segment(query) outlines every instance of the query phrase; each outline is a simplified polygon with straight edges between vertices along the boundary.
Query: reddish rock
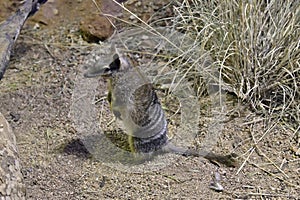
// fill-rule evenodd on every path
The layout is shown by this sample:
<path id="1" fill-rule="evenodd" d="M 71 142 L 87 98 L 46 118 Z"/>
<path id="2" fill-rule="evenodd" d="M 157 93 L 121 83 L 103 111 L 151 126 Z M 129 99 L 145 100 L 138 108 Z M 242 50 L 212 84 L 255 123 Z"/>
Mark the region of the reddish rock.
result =
<path id="1" fill-rule="evenodd" d="M 83 39 L 89 42 L 96 42 L 103 41 L 110 37 L 113 33 L 114 32 L 114 28 L 110 22 L 106 17 L 98 15 L 91 15 L 89 16 L 88 16 L 81 22 L 80 29 Z"/>

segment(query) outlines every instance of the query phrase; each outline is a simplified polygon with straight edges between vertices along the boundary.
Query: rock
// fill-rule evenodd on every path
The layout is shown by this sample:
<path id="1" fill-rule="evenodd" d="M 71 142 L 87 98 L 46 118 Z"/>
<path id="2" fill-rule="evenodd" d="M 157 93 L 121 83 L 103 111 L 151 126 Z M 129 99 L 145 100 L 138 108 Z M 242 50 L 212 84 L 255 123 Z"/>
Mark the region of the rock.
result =
<path id="1" fill-rule="evenodd" d="M 17 144 L 16 142 L 16 138 L 10 126 L 1 112 L 0 114 L 0 159 L 0 199 L 25 199 L 25 186 L 23 180 L 18 152 Z"/>
<path id="2" fill-rule="evenodd" d="M 87 42 L 98 43 L 99 41 L 103 41 L 110 37 L 113 33 L 114 32 L 114 28 L 110 22 L 106 17 L 98 15 L 91 15 L 89 16 L 88 16 L 81 22 L 80 27 L 80 31 L 83 37 L 83 39 L 87 41 Z"/>

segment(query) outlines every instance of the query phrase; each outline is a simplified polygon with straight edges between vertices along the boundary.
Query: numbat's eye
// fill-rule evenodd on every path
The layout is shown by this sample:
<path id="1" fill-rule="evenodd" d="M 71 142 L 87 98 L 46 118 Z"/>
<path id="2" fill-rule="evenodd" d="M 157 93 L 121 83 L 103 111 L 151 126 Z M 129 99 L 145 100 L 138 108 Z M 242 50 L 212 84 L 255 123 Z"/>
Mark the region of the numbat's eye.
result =
<path id="1" fill-rule="evenodd" d="M 104 72 L 103 74 L 107 74 L 112 70 L 110 68 L 106 68 L 105 67 Z"/>

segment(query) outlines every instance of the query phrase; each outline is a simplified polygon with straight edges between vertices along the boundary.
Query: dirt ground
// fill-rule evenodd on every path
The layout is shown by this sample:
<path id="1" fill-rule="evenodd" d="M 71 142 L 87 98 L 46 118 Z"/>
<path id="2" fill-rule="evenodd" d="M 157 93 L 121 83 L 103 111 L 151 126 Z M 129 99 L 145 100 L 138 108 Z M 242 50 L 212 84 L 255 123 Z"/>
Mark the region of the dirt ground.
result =
<path id="1" fill-rule="evenodd" d="M 266 130 L 267 122 L 249 111 L 235 99 L 227 102 L 229 109 L 234 117 L 224 124 L 224 128 L 217 144 L 213 150 L 220 153 L 226 153 L 234 151 L 240 155 L 239 166 L 234 168 L 219 167 L 203 159 L 196 158 L 178 157 L 176 161 L 159 170 L 155 171 L 132 173 L 118 170 L 93 159 L 80 140 L 69 114 L 76 76 L 79 72 L 78 68 L 83 62 L 85 58 L 95 46 L 84 41 L 80 36 L 79 29 L 80 21 L 95 8 L 91 1 L 52 1 L 48 2 L 40 12 L 26 24 L 16 44 L 9 68 L 0 84 L 0 110 L 10 123 L 17 138 L 24 179 L 27 189 L 27 199 L 204 199 L 299 199 L 300 189 L 300 172 L 299 143 L 295 142 L 296 134 L 277 126 L 272 129 Z M 148 11 L 137 8 L 137 1 L 130 1 L 130 7 L 142 18 L 147 18 L 155 12 L 160 11 L 156 8 L 169 1 L 161 1 L 147 5 Z M 17 8 L 17 1 L 1 1 L 1 20 L 10 15 Z M 216 192 L 208 187 L 214 178 L 215 171 L 221 175 L 221 183 L 224 188 L 223 192 Z M 204 121 L 209 117 L 204 105 L 199 105 L 205 109 L 201 113 L 202 120 L 200 133 L 195 140 L 194 144 L 201 140 L 201 134 L 206 132 L 208 128 Z M 106 90 L 105 82 L 100 83 L 103 89 L 101 93 L 105 94 Z"/>

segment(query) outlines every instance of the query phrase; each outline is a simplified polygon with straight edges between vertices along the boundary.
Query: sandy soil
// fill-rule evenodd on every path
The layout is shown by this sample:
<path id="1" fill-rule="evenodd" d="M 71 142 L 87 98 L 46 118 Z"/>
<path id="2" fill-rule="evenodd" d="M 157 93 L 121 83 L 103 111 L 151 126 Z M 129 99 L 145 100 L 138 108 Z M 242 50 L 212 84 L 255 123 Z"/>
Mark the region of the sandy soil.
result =
<path id="1" fill-rule="evenodd" d="M 51 1 L 39 14 L 26 24 L 18 40 L 8 69 L 4 78 L 0 83 L 0 109 L 12 126 L 17 138 L 24 178 L 27 189 L 27 199 L 203 199 L 299 199 L 300 189 L 300 163 L 295 140 L 295 134 L 278 127 L 266 131 L 267 122 L 249 111 L 236 100 L 232 100 L 227 102 L 232 118 L 226 123 L 214 151 L 222 153 L 234 151 L 240 155 L 240 165 L 236 168 L 219 167 L 203 159 L 195 158 L 177 157 L 174 162 L 156 171 L 133 173 L 121 171 L 107 166 L 91 156 L 80 140 L 69 114 L 76 76 L 79 72 L 78 67 L 83 63 L 85 58 L 95 46 L 82 40 L 78 31 L 81 19 L 90 12 L 89 8 L 94 7 L 89 1 Z M 208 128 L 206 123 L 209 118 L 209 112 L 206 108 L 204 99 L 202 105 L 200 133 L 191 146 L 199 144 Z M 214 178 L 215 171 L 221 175 L 221 183 L 225 191 L 217 192 L 208 187 Z M 17 7 L 10 1 L 2 1 L 6 6 L 1 13 L 2 19 L 10 14 Z M 104 95 L 106 91 L 105 82 L 100 80 L 99 93 Z M 155 8 L 144 14 L 141 9 L 137 9 L 141 17 L 152 15 L 156 10 Z M 103 103 L 104 109 L 108 110 L 107 103 Z M 131 9 L 135 8 L 136 4 L 132 2 Z M 165 2 L 161 0 L 158 4 Z"/>

